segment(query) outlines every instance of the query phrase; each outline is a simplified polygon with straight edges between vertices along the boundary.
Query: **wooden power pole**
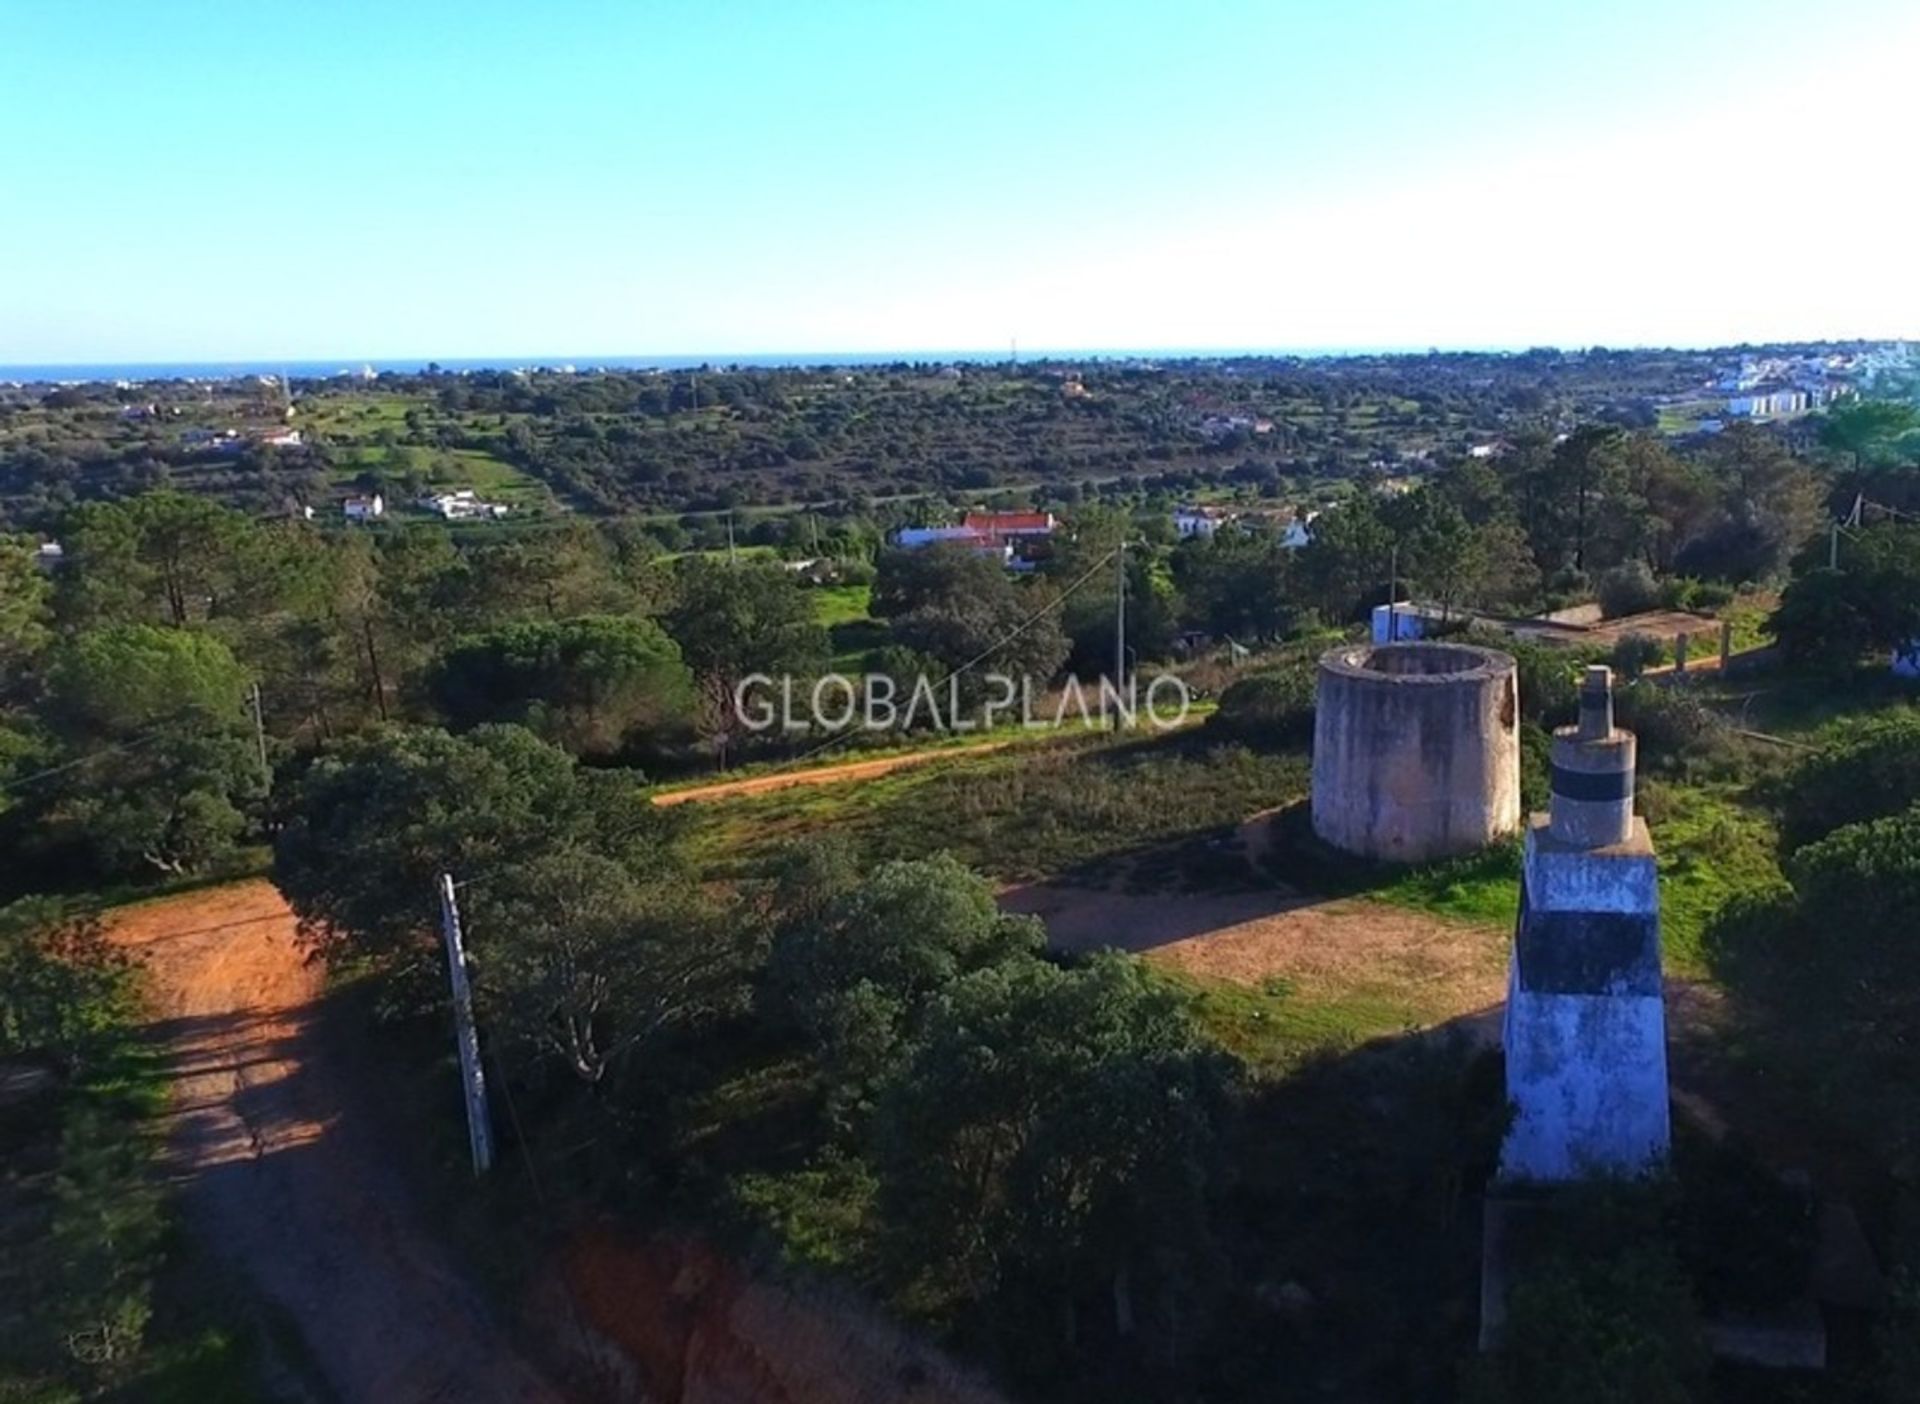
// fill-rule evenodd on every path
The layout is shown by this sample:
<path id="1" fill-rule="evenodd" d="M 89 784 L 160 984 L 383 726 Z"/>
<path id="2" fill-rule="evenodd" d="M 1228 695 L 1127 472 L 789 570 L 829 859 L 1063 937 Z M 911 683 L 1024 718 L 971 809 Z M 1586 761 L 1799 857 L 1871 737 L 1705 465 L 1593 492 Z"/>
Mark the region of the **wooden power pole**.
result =
<path id="1" fill-rule="evenodd" d="M 261 686 L 255 681 L 248 690 L 256 738 L 258 760 L 264 783 L 271 789 L 273 776 L 269 761 L 263 719 Z"/>
<path id="2" fill-rule="evenodd" d="M 443 935 L 446 949 L 455 1020 L 457 1050 L 466 1109 L 474 1174 L 479 1177 L 490 1168 L 493 1158 L 492 1134 L 461 929 L 452 875 L 444 872 L 439 880 Z"/>
<path id="3" fill-rule="evenodd" d="M 1125 726 L 1127 709 L 1126 682 L 1127 670 L 1126 647 L 1126 542 L 1123 535 L 1116 551 L 1116 598 L 1115 673 L 1114 682 L 1116 714 L 1113 729 L 1118 730 Z"/>

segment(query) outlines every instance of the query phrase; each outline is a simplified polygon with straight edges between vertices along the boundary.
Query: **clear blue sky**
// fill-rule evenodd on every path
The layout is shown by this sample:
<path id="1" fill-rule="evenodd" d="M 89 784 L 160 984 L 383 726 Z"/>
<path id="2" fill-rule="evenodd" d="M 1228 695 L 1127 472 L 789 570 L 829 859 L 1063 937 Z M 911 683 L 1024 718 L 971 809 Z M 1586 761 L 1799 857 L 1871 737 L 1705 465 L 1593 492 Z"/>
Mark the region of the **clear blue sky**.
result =
<path id="1" fill-rule="evenodd" d="M 9 134 L 0 215 L 0 363 L 231 358 L 440 357 L 998 348 L 1016 336 L 1023 348 L 1706 343 L 1772 337 L 1920 335 L 1913 75 L 1920 70 L 1920 9 L 1908 0 L 1611 0 L 1599 3 L 1403 0 L 974 0 L 388 1 L 0 0 L 0 130 Z"/>

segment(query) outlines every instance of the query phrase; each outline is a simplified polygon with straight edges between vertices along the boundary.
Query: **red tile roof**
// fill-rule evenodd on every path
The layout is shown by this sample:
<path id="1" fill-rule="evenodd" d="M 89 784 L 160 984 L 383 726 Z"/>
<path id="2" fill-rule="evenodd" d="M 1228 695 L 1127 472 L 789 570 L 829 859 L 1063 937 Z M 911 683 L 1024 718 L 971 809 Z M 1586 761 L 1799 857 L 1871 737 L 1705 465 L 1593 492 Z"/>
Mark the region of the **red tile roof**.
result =
<path id="1" fill-rule="evenodd" d="M 987 532 L 1033 531 L 1045 531 L 1053 528 L 1054 520 L 1049 513 L 989 512 L 968 512 L 962 525 L 973 530 Z"/>

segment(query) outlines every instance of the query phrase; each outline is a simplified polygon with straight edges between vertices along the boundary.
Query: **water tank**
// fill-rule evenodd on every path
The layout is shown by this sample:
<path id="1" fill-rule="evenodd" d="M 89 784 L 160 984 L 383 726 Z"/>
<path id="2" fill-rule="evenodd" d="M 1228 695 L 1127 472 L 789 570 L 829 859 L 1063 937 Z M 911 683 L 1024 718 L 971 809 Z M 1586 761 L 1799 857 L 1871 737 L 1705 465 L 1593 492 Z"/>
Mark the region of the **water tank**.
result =
<path id="1" fill-rule="evenodd" d="M 1357 856 L 1396 862 L 1417 862 L 1472 852 L 1517 831 L 1520 821 L 1520 760 L 1516 663 L 1510 654 L 1456 643 L 1416 642 L 1342 646 L 1323 655 L 1319 666 L 1311 801 L 1314 830 L 1323 840 Z"/>

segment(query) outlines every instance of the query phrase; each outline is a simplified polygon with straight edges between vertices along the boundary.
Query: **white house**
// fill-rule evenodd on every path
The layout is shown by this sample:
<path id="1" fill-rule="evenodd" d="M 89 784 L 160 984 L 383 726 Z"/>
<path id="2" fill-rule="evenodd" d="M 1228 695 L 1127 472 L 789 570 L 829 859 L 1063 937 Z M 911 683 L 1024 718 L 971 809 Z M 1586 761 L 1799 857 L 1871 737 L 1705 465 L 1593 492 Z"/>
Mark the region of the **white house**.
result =
<path id="1" fill-rule="evenodd" d="M 384 515 L 385 505 L 383 498 L 379 493 L 366 497 L 349 497 L 343 504 L 343 515 L 347 521 L 365 522 L 377 519 Z"/>
<path id="2" fill-rule="evenodd" d="M 505 517 L 509 510 L 505 505 L 490 503 L 479 498 L 473 489 L 461 489 L 452 492 L 426 496 L 420 499 L 418 505 L 439 515 L 447 521 L 474 520 Z"/>
<path id="3" fill-rule="evenodd" d="M 1197 536 L 1210 538 L 1224 525 L 1233 520 L 1233 515 L 1218 508 L 1199 506 L 1183 506 L 1175 509 L 1172 520 L 1178 536 L 1184 538 Z"/>
<path id="4" fill-rule="evenodd" d="M 1303 517 L 1297 517 L 1286 526 L 1280 538 L 1280 543 L 1283 548 L 1293 550 L 1304 548 L 1311 540 L 1311 524 L 1319 513 L 1310 511 Z"/>

